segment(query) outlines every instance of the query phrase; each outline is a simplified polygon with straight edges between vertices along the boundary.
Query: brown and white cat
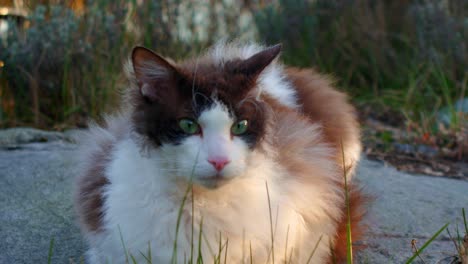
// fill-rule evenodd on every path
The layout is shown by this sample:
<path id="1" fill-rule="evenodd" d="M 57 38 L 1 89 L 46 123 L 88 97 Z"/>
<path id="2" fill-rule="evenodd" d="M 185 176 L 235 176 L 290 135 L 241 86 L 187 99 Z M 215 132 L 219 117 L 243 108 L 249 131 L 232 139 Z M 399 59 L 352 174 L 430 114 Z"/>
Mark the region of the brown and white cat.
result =
<path id="1" fill-rule="evenodd" d="M 127 71 L 131 84 L 126 94 L 121 113 L 107 118 L 104 125 L 91 127 L 79 156 L 83 159 L 81 176 L 77 180 L 76 207 L 84 234 L 90 246 L 87 257 L 89 263 L 124 263 L 130 254 L 140 263 L 145 263 L 150 248 L 153 263 L 184 263 L 202 257 L 205 263 L 213 263 L 220 255 L 230 263 L 250 262 L 250 258 L 256 263 L 283 263 L 289 259 L 294 263 L 305 263 L 317 246 L 310 263 L 325 263 L 331 261 L 332 254 L 338 263 L 346 257 L 344 169 L 350 180 L 359 159 L 361 149 L 358 126 L 354 110 L 343 93 L 336 91 L 328 78 L 308 69 L 284 67 L 277 61 L 281 45 L 265 48 L 255 44 L 246 45 L 221 43 L 215 46 L 202 56 L 176 64 L 140 46 L 134 49 Z M 351 214 L 354 225 L 360 220 L 362 199 L 356 188 L 351 188 Z M 345 153 L 342 161 L 341 142 Z"/>

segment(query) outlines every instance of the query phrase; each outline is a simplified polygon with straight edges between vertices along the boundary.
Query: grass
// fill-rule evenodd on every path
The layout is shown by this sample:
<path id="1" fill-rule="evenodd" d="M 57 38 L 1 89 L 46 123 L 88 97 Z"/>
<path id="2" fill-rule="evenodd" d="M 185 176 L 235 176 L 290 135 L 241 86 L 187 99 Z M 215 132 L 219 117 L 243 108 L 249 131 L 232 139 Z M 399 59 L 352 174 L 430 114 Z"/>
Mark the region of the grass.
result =
<path id="1" fill-rule="evenodd" d="M 309 264 L 316 251 L 323 237 L 323 235 L 321 235 L 318 240 L 314 247 L 314 248 L 311 253 L 306 263 L 308 264 L 308 262 Z M 352 261 L 351 262 L 352 264 Z"/>
<path id="2" fill-rule="evenodd" d="M 347 175 L 347 171 L 346 167 L 350 165 L 345 164 L 345 156 L 343 144 L 341 139 L 340 143 L 340 147 L 341 151 L 343 173 L 344 185 L 345 200 L 346 214 L 347 220 L 346 225 L 347 255 L 347 262 L 348 264 L 352 264 L 353 262 L 352 238 L 351 221 L 350 204 L 349 195 L 348 182 Z"/>
<path id="3" fill-rule="evenodd" d="M 12 22 L 5 40 L 0 41 L 0 94 L 0 127 L 29 125 L 44 128 L 60 128 L 74 126 L 84 126 L 88 117 L 96 118 L 113 108 L 119 99 L 119 90 L 126 86 L 122 71 L 123 65 L 135 45 L 142 44 L 155 49 L 162 54 L 177 59 L 197 52 L 213 43 L 219 37 L 217 31 L 229 32 L 233 35 L 241 35 L 242 28 L 237 27 L 235 20 L 222 23 L 223 29 L 214 22 L 211 27 L 212 32 L 205 38 L 196 35 L 190 37 L 190 43 L 172 29 L 177 22 L 179 1 L 166 0 L 141 3 L 131 0 L 116 5 L 110 0 L 89 1 L 82 10 L 71 10 L 67 2 L 57 5 L 40 5 L 41 1 L 27 1 L 30 9 L 26 26 L 17 25 Z M 196 15 L 193 11 L 192 17 L 186 17 L 188 34 L 194 34 L 200 30 L 193 28 L 196 23 Z M 226 18 L 233 19 L 241 9 L 237 5 L 233 8 L 223 5 L 232 11 Z M 186 2 L 185 8 L 189 10 L 193 6 L 199 9 L 211 5 Z M 211 19 L 219 19 L 220 14 L 214 14 Z"/>
<path id="4" fill-rule="evenodd" d="M 274 4 L 266 5 L 255 15 L 261 39 L 269 43 L 282 42 L 284 48 L 283 59 L 288 64 L 303 67 L 315 66 L 319 71 L 332 74 L 338 79 L 338 85 L 350 94 L 357 105 L 362 108 L 371 106 L 373 112 L 382 112 L 390 110 L 403 116 L 407 120 L 399 126 L 410 125 L 420 131 L 438 134 L 440 122 L 437 118 L 437 112 L 444 107 L 449 107 L 451 118 L 447 130 L 460 131 L 462 126 L 453 105 L 456 100 L 464 98 L 468 75 L 466 71 L 468 58 L 466 36 L 464 20 L 468 10 L 462 1 L 450 1 L 450 5 L 444 7 L 440 1 L 375 1 L 368 0 L 356 1 L 316 1 L 309 3 L 293 0 L 280 0 Z"/>
<path id="5" fill-rule="evenodd" d="M 465 208 L 463 208 L 462 211 L 463 221 L 464 219 L 465 234 L 468 234 L 468 227 L 467 220 L 465 212 Z"/>
<path id="6" fill-rule="evenodd" d="M 129 260 L 127 248 L 126 248 L 123 236 L 119 225 L 118 230 L 119 228 L 119 234 L 121 242 L 125 255 L 125 260 L 127 264 Z"/>
<path id="7" fill-rule="evenodd" d="M 432 243 L 440 234 L 441 233 L 448 227 L 449 223 L 447 223 L 434 234 L 429 240 L 425 242 L 421 248 L 416 248 L 415 243 L 416 242 L 412 242 L 413 247 L 415 252 L 413 256 L 408 259 L 405 263 L 408 264 L 412 263 L 417 257 L 421 258 L 420 254 L 424 251 L 424 249 Z M 413 241 L 415 241 L 414 239 Z"/>
<path id="8" fill-rule="evenodd" d="M 468 241 L 468 226 L 466 217 L 465 212 L 465 208 L 462 208 L 462 216 L 464 225 L 465 233 L 463 237 L 459 234 L 458 225 L 457 228 L 457 239 L 453 238 L 448 228 L 449 222 L 442 227 L 430 238 L 419 248 L 417 248 L 415 238 L 411 242 L 414 254 L 404 263 L 408 264 L 413 263 L 417 258 L 421 260 L 421 262 L 426 263 L 421 255 L 426 248 L 445 230 L 446 230 L 450 238 L 454 243 L 456 255 L 450 256 L 442 260 L 452 259 L 451 263 L 465 263 L 468 259 L 468 243 L 464 241 Z"/>
<path id="9" fill-rule="evenodd" d="M 267 195 L 268 205 L 269 213 L 270 225 L 271 243 L 271 253 L 272 263 L 275 263 L 274 248 L 274 240 L 275 242 L 274 235 L 275 234 L 274 229 L 273 220 L 271 206 L 270 196 L 267 182 L 265 182 L 265 184 Z M 287 249 L 286 247 L 285 252 Z M 276 228 L 275 229 L 276 231 Z M 268 263 L 268 260 L 267 261 Z"/>
<path id="10" fill-rule="evenodd" d="M 175 233 L 175 237 L 171 262 L 172 263 L 177 264 L 177 243 L 180 225 L 185 204 L 188 198 L 189 192 L 191 195 L 191 207 L 192 211 L 191 226 L 191 252 L 190 259 L 193 264 L 194 250 L 194 222 L 195 224 L 194 217 L 194 204 L 193 181 L 193 177 L 196 165 L 196 162 L 192 165 L 192 169 L 189 183 L 182 199 L 181 205 L 180 205 L 177 217 L 176 228 Z M 200 149 L 198 149 L 196 157 L 194 161 L 197 161 L 200 153 Z M 201 236 L 199 241 L 199 247 L 201 246 Z M 202 226 L 202 221 L 200 224 L 200 230 Z M 202 235 L 200 231 L 200 236 Z"/>
<path id="11" fill-rule="evenodd" d="M 48 254 L 47 263 L 50 264 L 52 263 L 53 250 L 54 246 L 55 239 L 53 237 L 50 241 Z"/>

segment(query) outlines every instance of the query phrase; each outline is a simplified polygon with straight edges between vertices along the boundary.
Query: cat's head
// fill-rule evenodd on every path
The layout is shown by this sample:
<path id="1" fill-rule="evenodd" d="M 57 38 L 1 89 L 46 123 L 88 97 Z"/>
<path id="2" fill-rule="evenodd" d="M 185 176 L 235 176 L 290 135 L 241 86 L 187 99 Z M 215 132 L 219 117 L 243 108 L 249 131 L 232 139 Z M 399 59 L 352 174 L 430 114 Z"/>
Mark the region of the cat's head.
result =
<path id="1" fill-rule="evenodd" d="M 210 188 L 219 186 L 233 178 L 242 175 L 249 165 L 249 158 L 253 151 L 260 146 L 265 134 L 268 116 L 267 105 L 260 99 L 257 79 L 279 54 L 281 47 L 277 45 L 258 52 L 247 58 L 212 59 L 204 57 L 176 64 L 167 60 L 145 48 L 137 47 L 133 50 L 132 61 L 134 76 L 137 86 L 131 97 L 134 108 L 132 118 L 135 131 L 146 138 L 145 143 L 158 150 L 161 154 L 159 158 L 167 172 L 175 177 L 192 178 L 194 183 Z"/>

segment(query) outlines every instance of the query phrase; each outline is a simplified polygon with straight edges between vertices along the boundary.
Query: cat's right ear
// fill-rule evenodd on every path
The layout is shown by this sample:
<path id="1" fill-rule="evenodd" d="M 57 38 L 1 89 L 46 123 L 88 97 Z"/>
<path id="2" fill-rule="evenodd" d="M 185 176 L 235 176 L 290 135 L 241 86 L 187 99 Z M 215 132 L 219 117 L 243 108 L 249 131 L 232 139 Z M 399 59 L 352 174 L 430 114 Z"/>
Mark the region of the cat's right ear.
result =
<path id="1" fill-rule="evenodd" d="M 135 47 L 132 52 L 132 56 L 131 58 L 136 80 L 142 95 L 152 101 L 156 101 L 158 98 L 159 91 L 162 91 L 173 88 L 177 72 L 176 68 L 163 58 L 149 49 L 142 47 Z"/>

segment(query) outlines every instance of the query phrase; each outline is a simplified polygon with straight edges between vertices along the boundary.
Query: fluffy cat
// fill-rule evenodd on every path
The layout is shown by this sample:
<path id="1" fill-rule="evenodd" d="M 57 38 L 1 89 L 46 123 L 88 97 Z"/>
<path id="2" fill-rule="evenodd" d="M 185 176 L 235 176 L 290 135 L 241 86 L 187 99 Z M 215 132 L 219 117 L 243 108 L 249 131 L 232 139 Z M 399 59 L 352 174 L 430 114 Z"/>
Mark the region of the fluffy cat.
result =
<path id="1" fill-rule="evenodd" d="M 219 44 L 200 57 L 175 63 L 141 47 L 135 48 L 126 69 L 131 85 L 127 91 L 121 113 L 106 118 L 105 124 L 91 127 L 79 155 L 82 159 L 82 173 L 77 182 L 76 206 L 83 232 L 89 244 L 86 260 L 90 263 L 124 263 L 131 255 L 140 263 L 146 263 L 150 249 L 153 263 L 184 263 L 201 258 L 207 264 L 226 259 L 228 263 L 256 263 L 286 263 L 305 263 L 316 248 L 310 263 L 325 263 L 333 260 L 339 262 L 346 258 L 344 170 L 350 182 L 361 151 L 358 126 L 353 108 L 342 93 L 335 90 L 328 78 L 308 69 L 284 67 L 277 61 L 281 45 L 266 48 L 258 45 Z M 356 240 L 361 211 L 362 198 L 356 188 L 351 188 L 350 196 L 354 240 Z"/>

